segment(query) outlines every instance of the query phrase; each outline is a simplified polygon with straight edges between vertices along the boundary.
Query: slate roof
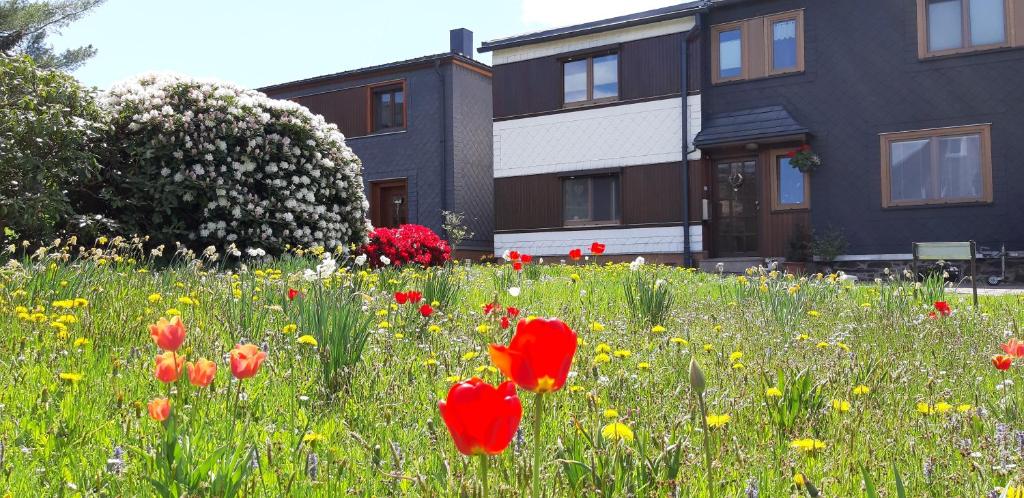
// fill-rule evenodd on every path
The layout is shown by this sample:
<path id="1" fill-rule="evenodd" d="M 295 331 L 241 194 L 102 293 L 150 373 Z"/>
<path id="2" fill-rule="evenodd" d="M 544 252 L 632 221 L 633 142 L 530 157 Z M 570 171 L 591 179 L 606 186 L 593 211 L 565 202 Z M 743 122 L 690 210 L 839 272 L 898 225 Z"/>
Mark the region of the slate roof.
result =
<path id="1" fill-rule="evenodd" d="M 355 69 L 287 82 L 269 85 L 258 88 L 258 91 L 265 92 L 293 86 L 347 77 L 367 74 L 407 66 L 411 66 L 439 60 L 444 61 L 452 59 L 468 64 L 489 72 L 491 71 L 491 67 L 481 62 L 454 52 L 446 52 L 378 65 Z"/>
<path id="2" fill-rule="evenodd" d="M 584 35 L 677 18 L 689 16 L 696 12 L 706 9 L 709 3 L 703 0 L 698 0 L 681 4 L 575 25 L 536 32 L 483 42 L 478 51 L 482 53 L 495 50 Z"/>
<path id="3" fill-rule="evenodd" d="M 783 106 L 770 106 L 733 112 L 714 114 L 704 120 L 702 128 L 694 140 L 694 146 L 699 147 L 730 143 L 753 142 L 763 139 L 808 133 L 808 129 L 795 120 Z"/>

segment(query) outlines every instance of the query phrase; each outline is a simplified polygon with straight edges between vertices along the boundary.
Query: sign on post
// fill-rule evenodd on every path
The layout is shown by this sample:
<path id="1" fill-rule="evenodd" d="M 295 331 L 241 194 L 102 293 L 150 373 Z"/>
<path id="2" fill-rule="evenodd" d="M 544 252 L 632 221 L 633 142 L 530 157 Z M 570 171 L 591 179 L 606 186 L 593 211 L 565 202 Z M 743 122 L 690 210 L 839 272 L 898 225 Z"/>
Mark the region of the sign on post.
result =
<path id="1" fill-rule="evenodd" d="M 922 260 L 929 261 L 970 261 L 970 268 L 974 306 L 978 307 L 978 300 L 976 274 L 976 241 L 967 242 L 939 242 L 913 243 L 913 271 L 916 279 L 918 275 L 918 262 Z"/>

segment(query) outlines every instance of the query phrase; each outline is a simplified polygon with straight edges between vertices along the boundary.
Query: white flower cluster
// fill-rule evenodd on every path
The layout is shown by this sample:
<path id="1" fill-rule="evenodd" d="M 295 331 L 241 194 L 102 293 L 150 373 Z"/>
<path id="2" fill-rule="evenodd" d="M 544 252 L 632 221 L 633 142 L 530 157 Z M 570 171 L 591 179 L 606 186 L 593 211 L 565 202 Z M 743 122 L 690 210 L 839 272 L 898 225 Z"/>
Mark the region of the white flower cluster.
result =
<path id="1" fill-rule="evenodd" d="M 220 82 L 198 80 L 172 75 L 149 75 L 114 86 L 102 96 L 102 104 L 109 112 L 120 153 L 119 175 L 130 194 L 141 197 L 135 205 L 151 206 L 154 213 L 135 213 L 141 225 L 155 216 L 196 244 L 235 244 L 281 250 L 285 245 L 334 247 L 364 241 L 371 228 L 365 216 L 368 206 L 363 190 L 360 163 L 336 127 L 296 103 L 271 99 L 261 93 Z"/>

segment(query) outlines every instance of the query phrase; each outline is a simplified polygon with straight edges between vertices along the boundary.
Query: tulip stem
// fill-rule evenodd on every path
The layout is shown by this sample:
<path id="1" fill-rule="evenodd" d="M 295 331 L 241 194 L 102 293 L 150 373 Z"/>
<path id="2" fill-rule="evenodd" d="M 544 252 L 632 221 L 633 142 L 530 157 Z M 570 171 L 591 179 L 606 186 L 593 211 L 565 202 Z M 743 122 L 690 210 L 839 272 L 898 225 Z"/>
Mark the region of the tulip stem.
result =
<path id="1" fill-rule="evenodd" d="M 488 455 L 484 454 L 479 456 L 479 470 L 482 487 L 483 494 L 482 495 L 483 498 L 487 498 L 489 495 L 488 474 L 489 460 Z"/>
<path id="2" fill-rule="evenodd" d="M 541 424 L 543 413 L 543 407 L 544 393 L 537 393 L 535 397 L 534 436 L 535 440 L 533 450 L 533 469 L 531 477 L 532 481 L 532 498 L 540 498 L 540 477 L 539 473 L 540 469 L 541 428 Z"/>
<path id="3" fill-rule="evenodd" d="M 705 458 L 705 463 L 707 475 L 708 496 L 714 498 L 715 494 L 712 464 L 711 446 L 709 428 L 707 422 L 707 412 L 705 403 L 703 397 L 703 393 L 698 393 L 698 401 L 701 414 L 701 418 L 703 433 L 703 442 Z"/>

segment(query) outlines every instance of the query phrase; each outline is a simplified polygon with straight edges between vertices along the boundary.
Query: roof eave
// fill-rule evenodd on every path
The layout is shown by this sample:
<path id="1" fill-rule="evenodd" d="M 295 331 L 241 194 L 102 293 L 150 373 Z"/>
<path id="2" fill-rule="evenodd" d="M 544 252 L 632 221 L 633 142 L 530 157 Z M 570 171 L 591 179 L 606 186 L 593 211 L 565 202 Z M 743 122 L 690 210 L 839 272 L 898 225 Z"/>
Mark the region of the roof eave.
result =
<path id="1" fill-rule="evenodd" d="M 271 91 L 333 80 L 343 78 L 370 75 L 377 72 L 391 71 L 408 67 L 412 67 L 435 61 L 446 61 L 450 59 L 455 60 L 478 67 L 480 69 L 490 72 L 493 68 L 481 62 L 461 54 L 452 52 L 430 55 L 412 59 L 344 71 L 297 80 L 269 85 L 257 88 L 256 91 L 265 93 Z"/>

